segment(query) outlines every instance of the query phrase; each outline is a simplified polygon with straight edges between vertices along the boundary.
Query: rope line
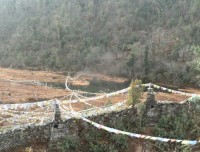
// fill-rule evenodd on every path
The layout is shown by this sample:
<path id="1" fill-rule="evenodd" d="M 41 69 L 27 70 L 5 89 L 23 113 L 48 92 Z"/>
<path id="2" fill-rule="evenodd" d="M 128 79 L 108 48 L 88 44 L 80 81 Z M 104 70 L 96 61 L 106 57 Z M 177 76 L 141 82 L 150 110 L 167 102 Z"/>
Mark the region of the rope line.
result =
<path id="1" fill-rule="evenodd" d="M 26 103 L 10 104 L 0 104 L 0 110 L 1 108 L 6 110 L 11 109 L 17 109 L 18 107 L 21 108 L 28 109 L 33 106 L 38 106 L 43 107 L 41 106 L 52 104 L 53 101 L 51 100 L 47 100 L 49 101 L 44 101 L 32 103 Z M 106 97 L 111 97 L 116 95 L 121 94 L 127 93 L 130 88 L 129 86 L 128 88 L 127 88 L 113 92 L 109 93 L 107 93 L 103 95 L 92 97 L 90 97 L 86 99 L 83 99 L 81 100 L 85 102 L 95 100 L 102 99 Z M 141 85 L 147 87 L 151 85 L 152 86 L 155 88 L 165 90 L 163 91 L 167 91 L 173 93 L 189 96 L 193 97 L 195 96 L 199 96 L 198 94 L 194 94 L 188 93 L 183 92 L 170 89 L 159 86 L 154 84 L 148 83 L 149 84 L 145 84 Z M 81 102 L 78 100 L 64 100 L 61 102 L 68 103 L 72 103 Z M 72 92 L 74 92 L 73 89 Z"/>
<path id="2" fill-rule="evenodd" d="M 80 99 L 84 97 L 85 96 L 80 95 L 76 92 L 72 91 L 71 95 L 69 100 L 60 101 L 56 99 L 56 102 L 59 103 L 60 106 L 62 101 L 63 105 L 65 103 L 69 104 L 71 112 L 75 112 L 71 104 L 72 103 L 81 102 L 88 105 L 92 106 L 94 109 L 103 110 L 105 110 L 101 107 L 98 107 L 94 105 L 87 102 L 88 101 L 102 99 L 108 97 L 109 97 L 120 94 L 127 93 L 130 88 L 130 87 L 115 92 L 109 93 L 105 93 L 104 95 L 93 97 L 87 98 L 89 97 L 85 97 L 85 99 Z M 10 111 L 10 109 L 16 109 L 12 111 L 15 112 L 20 112 L 21 114 L 21 111 L 17 111 L 18 108 L 22 108 L 28 109 L 36 105 L 44 109 L 47 105 L 48 109 L 50 104 L 51 106 L 54 102 L 55 104 L 55 100 L 48 100 L 50 101 L 46 101 L 34 103 L 30 103 L 14 104 L 4 104 L 0 105 L 0 109 L 1 107 L 3 111 L 6 111 L 6 113 L 1 113 L 3 114 L 7 114 L 11 116 L 14 116 L 14 114 L 9 113 Z M 179 91 L 177 91 L 159 86 L 154 84 L 149 83 L 147 84 L 143 84 L 143 86 L 148 87 L 152 86 L 158 89 L 161 89 L 169 92 L 174 93 L 191 96 L 197 96 L 197 94 L 192 94 Z M 22 117 L 27 115 L 30 114 L 40 114 L 40 112 L 32 111 L 29 112 L 27 111 L 23 112 L 22 112 L 21 116 L 17 117 L 18 119 L 22 119 Z M 14 120 L 17 118 L 15 117 L 13 118 L 7 118 L 7 120 Z M 72 99 L 73 96 L 77 98 L 78 99 L 72 100 Z M 87 112 L 87 110 L 82 110 L 82 112 Z M 111 109 L 114 110 L 114 106 L 116 108 L 114 105 Z M 125 102 L 121 103 L 119 104 L 121 105 L 125 103 Z M 43 123 L 44 119 L 44 117 L 42 120 Z M 45 114 L 42 112 L 41 112 L 41 113 Z M 53 122 L 53 117 L 52 120 Z"/>
<path id="3" fill-rule="evenodd" d="M 99 129 L 105 130 L 106 131 L 110 133 L 112 133 L 126 135 L 133 138 L 148 140 L 163 142 L 168 142 L 175 143 L 173 142 L 179 143 L 185 145 L 190 145 L 192 146 L 200 143 L 200 140 L 187 140 L 173 139 L 161 137 L 150 136 L 148 135 L 133 133 L 124 131 L 113 128 L 108 127 L 101 124 L 99 124 L 84 117 L 83 116 L 80 112 L 75 112 L 73 108 L 71 106 L 70 110 L 71 108 L 71 114 L 65 112 L 65 110 L 61 108 L 62 111 L 68 115 L 73 116 L 77 119 L 81 119 L 86 122 Z"/>
<path id="4" fill-rule="evenodd" d="M 120 134 L 129 136 L 130 137 L 141 139 L 156 141 L 165 142 L 170 142 L 175 143 L 173 142 L 180 143 L 186 145 L 195 145 L 200 143 L 200 140 L 187 140 L 173 139 L 160 137 L 150 136 L 142 134 L 133 133 L 120 130 L 113 128 L 108 127 L 101 124 L 99 124 L 88 119 L 82 116 L 78 115 L 75 116 L 78 117 L 84 121 L 99 129 L 105 130 L 106 131 L 110 133 Z"/>
<path id="5" fill-rule="evenodd" d="M 155 84 L 151 84 L 152 86 L 153 87 L 157 89 L 161 89 L 161 90 L 169 92 L 169 93 L 173 93 L 182 95 L 194 97 L 195 96 L 200 96 L 200 95 L 192 93 L 188 93 L 180 91 L 178 91 L 171 89 L 160 86 Z"/>

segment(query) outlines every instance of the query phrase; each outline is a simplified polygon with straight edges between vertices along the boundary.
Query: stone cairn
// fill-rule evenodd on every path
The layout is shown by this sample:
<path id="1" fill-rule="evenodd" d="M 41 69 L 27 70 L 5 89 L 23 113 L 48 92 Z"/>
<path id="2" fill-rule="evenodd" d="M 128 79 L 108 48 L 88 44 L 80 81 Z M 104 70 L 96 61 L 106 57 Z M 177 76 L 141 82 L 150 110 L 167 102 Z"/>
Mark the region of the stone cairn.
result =
<path id="1" fill-rule="evenodd" d="M 54 128 L 57 128 L 58 124 L 61 122 L 61 114 L 60 110 L 59 105 L 56 101 L 53 105 L 54 109 L 54 115 L 53 124 Z"/>
<path id="2" fill-rule="evenodd" d="M 50 152 L 54 152 L 57 151 L 57 140 L 61 139 L 62 138 L 64 134 L 63 131 L 64 133 L 63 128 L 64 130 L 61 117 L 61 113 L 59 105 L 57 102 L 54 102 L 53 106 L 54 110 L 54 116 L 51 128 L 50 135 L 50 140 L 48 144 L 48 150 L 46 151 Z"/>
<path id="3" fill-rule="evenodd" d="M 148 122 L 150 126 L 155 124 L 155 123 L 158 119 L 157 120 L 158 112 L 156 109 L 157 109 L 157 101 L 155 99 L 155 93 L 153 89 L 151 83 L 148 89 L 147 96 L 147 98 L 145 102 L 146 106 L 145 115 L 144 113 L 145 119 L 146 117 L 148 121 L 147 124 Z"/>
<path id="4" fill-rule="evenodd" d="M 150 83 L 147 94 L 146 104 L 146 108 L 149 109 L 153 108 L 157 105 L 157 101 L 155 99 L 155 93 L 152 87 L 151 83 Z"/>

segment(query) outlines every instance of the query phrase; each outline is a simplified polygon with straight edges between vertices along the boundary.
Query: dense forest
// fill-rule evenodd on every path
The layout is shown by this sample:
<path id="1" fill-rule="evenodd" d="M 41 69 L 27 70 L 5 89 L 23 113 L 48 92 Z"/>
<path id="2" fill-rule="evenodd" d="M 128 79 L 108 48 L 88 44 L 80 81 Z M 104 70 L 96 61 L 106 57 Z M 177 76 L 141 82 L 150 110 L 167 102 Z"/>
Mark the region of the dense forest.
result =
<path id="1" fill-rule="evenodd" d="M 12 66 L 16 68 L 25 68 L 30 67 L 40 69 L 60 70 L 69 71 L 81 71 L 85 70 L 96 71 L 112 75 L 126 76 L 132 78 L 138 78 L 148 81 L 157 82 L 161 81 L 170 82 L 179 85 L 190 82 L 194 83 L 198 82 L 198 72 L 200 53 L 200 0 L 99 0 L 0 0 L 0 65 L 6 67 Z"/>

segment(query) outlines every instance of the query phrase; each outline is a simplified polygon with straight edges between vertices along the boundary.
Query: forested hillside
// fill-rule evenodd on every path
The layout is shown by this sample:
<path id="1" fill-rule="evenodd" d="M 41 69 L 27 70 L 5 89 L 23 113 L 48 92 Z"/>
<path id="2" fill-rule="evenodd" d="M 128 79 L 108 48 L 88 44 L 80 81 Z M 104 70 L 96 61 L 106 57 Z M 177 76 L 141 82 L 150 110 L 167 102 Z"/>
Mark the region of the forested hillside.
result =
<path id="1" fill-rule="evenodd" d="M 196 82 L 196 77 L 199 71 L 196 71 L 194 62 L 200 51 L 199 44 L 200 46 L 200 0 L 0 0 L 0 65 L 7 67 L 11 65 L 17 68 L 36 67 L 39 69 L 45 69 L 75 71 L 86 70 L 97 71 L 113 75 L 121 75 L 153 81 L 165 81 L 180 84 L 191 82 Z"/>

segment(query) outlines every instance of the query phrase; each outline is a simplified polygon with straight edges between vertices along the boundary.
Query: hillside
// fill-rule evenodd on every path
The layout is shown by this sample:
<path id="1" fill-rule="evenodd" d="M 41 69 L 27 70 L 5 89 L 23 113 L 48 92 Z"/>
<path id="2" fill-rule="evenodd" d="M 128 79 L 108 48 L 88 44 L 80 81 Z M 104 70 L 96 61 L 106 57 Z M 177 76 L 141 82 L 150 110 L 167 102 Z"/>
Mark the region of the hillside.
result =
<path id="1" fill-rule="evenodd" d="M 0 152 L 104 152 L 200 152 L 200 0 L 0 0 Z"/>
<path id="2" fill-rule="evenodd" d="M 197 74 L 191 62 L 195 59 L 194 53 L 191 49 L 192 46 L 198 46 L 200 42 L 200 0 L 144 0 L 83 0 L 63 0 L 0 0 L 0 65 L 6 67 L 12 66 L 16 68 L 24 68 L 31 67 L 35 69 L 39 69 L 64 70 L 73 72 L 83 70 L 97 71 L 111 75 L 121 75 L 133 78 L 139 78 L 148 81 L 165 81 L 180 85 L 184 83 L 192 82 L 196 82 L 195 78 Z"/>

